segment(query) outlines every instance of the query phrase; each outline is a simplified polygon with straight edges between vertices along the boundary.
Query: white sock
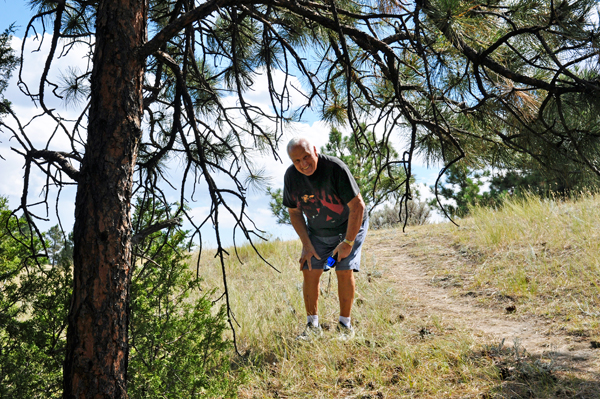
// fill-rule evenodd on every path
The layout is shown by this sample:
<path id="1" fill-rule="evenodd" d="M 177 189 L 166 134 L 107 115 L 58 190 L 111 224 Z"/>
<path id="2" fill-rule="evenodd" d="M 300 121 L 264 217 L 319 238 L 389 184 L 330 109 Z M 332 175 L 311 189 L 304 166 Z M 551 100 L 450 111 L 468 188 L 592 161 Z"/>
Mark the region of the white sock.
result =
<path id="1" fill-rule="evenodd" d="M 313 325 L 314 327 L 318 327 L 319 325 L 318 315 L 307 315 L 307 323 L 309 323 Z"/>
<path id="2" fill-rule="evenodd" d="M 344 326 L 349 327 L 351 326 L 351 318 L 349 317 L 339 316 L 339 320 Z"/>

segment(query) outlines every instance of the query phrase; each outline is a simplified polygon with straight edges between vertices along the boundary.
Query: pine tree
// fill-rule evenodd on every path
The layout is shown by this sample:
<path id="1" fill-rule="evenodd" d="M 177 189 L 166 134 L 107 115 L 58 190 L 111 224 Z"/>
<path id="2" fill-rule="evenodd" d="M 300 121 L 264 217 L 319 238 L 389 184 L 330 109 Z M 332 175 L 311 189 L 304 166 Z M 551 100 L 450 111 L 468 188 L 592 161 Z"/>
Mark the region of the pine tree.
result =
<path id="1" fill-rule="evenodd" d="M 10 102 L 4 98 L 3 93 L 5 91 L 14 69 L 16 68 L 19 62 L 18 58 L 15 55 L 10 45 L 11 36 L 13 32 L 13 27 L 11 26 L 0 35 L 0 119 L 7 113 L 10 106 Z"/>

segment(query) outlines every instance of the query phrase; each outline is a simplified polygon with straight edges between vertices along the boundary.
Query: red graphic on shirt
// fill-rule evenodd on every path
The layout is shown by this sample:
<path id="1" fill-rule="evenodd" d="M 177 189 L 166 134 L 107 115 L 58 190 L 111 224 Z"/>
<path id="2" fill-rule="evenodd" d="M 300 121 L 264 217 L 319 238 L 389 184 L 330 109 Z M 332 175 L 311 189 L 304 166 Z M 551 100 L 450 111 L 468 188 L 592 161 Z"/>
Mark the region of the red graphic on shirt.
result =
<path id="1" fill-rule="evenodd" d="M 343 214 L 345 207 L 343 202 L 335 195 L 327 195 L 323 189 L 318 195 L 307 193 L 306 192 L 297 196 L 298 199 L 297 204 L 309 220 L 321 219 L 323 221 L 329 223 L 338 223 L 341 215 Z"/>
<path id="2" fill-rule="evenodd" d="M 324 191 L 322 191 L 321 194 L 321 202 L 323 206 L 325 206 L 338 215 L 341 215 L 344 209 L 344 206 L 341 201 L 337 196 L 326 196 Z"/>

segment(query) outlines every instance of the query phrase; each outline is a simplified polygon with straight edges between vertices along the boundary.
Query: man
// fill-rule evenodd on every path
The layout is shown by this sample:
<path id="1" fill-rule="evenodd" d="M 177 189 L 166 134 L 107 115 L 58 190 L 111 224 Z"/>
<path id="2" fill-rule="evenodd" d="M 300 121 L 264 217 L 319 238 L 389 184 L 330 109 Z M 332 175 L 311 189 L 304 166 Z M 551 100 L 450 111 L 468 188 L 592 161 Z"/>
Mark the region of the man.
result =
<path id="1" fill-rule="evenodd" d="M 304 280 L 303 287 L 304 302 L 307 314 L 307 328 L 299 338 L 308 338 L 312 335 L 322 335 L 318 319 L 319 283 L 328 256 L 337 256 L 337 261 L 334 265 L 338 282 L 338 293 L 340 305 L 340 314 L 338 328 L 343 337 L 351 337 L 355 334 L 351 322 L 351 313 L 355 290 L 354 272 L 358 272 L 360 267 L 361 248 L 368 228 L 368 221 L 364 203 L 357 184 L 346 165 L 340 159 L 317 153 L 316 147 L 303 138 L 295 138 L 288 143 L 287 150 L 293 164 L 285 173 L 283 203 L 288 209 L 291 222 L 302 243 L 302 251 L 299 261 Z"/>

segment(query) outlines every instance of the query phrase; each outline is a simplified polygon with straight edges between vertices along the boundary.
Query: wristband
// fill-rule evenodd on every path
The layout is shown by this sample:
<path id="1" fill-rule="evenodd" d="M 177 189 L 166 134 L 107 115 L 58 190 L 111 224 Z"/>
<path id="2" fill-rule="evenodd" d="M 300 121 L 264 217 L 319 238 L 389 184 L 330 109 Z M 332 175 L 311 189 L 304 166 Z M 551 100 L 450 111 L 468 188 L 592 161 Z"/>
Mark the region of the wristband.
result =
<path id="1" fill-rule="evenodd" d="M 347 244 L 352 247 L 353 247 L 354 241 L 351 241 L 347 239 L 344 239 L 343 242 Z"/>

